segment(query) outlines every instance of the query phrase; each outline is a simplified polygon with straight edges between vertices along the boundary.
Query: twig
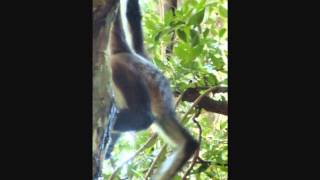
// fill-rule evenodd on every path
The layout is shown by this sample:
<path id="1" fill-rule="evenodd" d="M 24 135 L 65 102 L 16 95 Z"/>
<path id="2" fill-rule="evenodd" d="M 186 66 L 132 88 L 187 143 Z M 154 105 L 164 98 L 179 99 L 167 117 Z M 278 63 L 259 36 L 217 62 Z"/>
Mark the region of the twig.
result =
<path id="1" fill-rule="evenodd" d="M 183 92 L 179 95 L 175 104 L 175 108 L 177 108 L 177 107 L 181 101 L 186 91 Z"/>
<path id="2" fill-rule="evenodd" d="M 207 161 L 202 159 L 203 158 L 199 157 L 198 156 L 197 163 L 206 164 L 213 164 L 219 166 L 228 166 L 228 164 L 215 163 L 211 161 Z"/>
<path id="3" fill-rule="evenodd" d="M 185 173 L 182 179 L 182 180 L 186 180 L 187 175 L 190 173 L 196 163 L 199 156 L 201 142 L 202 140 L 202 130 L 201 126 L 197 120 L 196 119 L 200 114 L 201 113 L 201 109 L 198 109 L 198 110 L 192 119 L 193 119 L 193 121 L 197 126 L 199 130 L 198 143 L 199 141 L 199 147 L 194 154 L 194 156 L 190 166 L 186 172 Z"/>
<path id="4" fill-rule="evenodd" d="M 203 98 L 202 99 L 198 104 L 198 106 L 206 110 L 207 111 L 225 115 L 228 115 L 228 103 L 227 101 L 223 101 L 215 100 L 212 98 L 208 96 L 207 96 Z M 197 87 L 195 88 L 187 88 L 184 95 L 181 101 L 194 102 L 198 96 L 200 96 L 200 90 L 202 90 L 205 88 L 203 87 Z M 217 88 L 212 91 L 213 96 L 214 95 L 217 93 L 224 93 L 228 91 L 228 88 L 226 87 L 217 86 Z M 176 92 L 175 95 L 180 94 L 179 92 Z"/>
<path id="5" fill-rule="evenodd" d="M 149 167 L 147 174 L 146 172 L 145 180 L 147 180 L 147 178 L 151 175 L 152 171 L 155 167 L 155 166 L 160 159 L 160 158 L 164 152 L 167 146 L 168 145 L 164 145 L 161 149 L 159 153 L 154 160 L 151 165 L 150 168 Z"/>
<path id="6" fill-rule="evenodd" d="M 201 99 L 208 95 L 211 91 L 215 90 L 217 87 L 212 87 L 208 89 L 204 92 L 204 93 L 197 98 L 187 112 L 183 117 L 181 121 L 183 125 L 186 121 L 187 115 L 189 115 L 194 107 L 201 101 Z"/>

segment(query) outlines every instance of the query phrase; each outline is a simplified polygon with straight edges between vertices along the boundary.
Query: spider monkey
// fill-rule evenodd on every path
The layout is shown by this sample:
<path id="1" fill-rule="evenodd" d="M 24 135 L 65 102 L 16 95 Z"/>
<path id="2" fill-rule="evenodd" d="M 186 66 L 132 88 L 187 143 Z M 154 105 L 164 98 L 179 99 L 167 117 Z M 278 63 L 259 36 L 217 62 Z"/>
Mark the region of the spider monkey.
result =
<path id="1" fill-rule="evenodd" d="M 136 131 L 144 130 L 150 127 L 153 122 L 158 128 L 159 134 L 166 138 L 168 143 L 174 147 L 174 152 L 172 156 L 165 161 L 153 178 L 157 180 L 165 180 L 172 179 L 193 154 L 198 147 L 198 143 L 183 126 L 179 124 L 174 108 L 173 101 L 173 96 L 169 82 L 164 76 L 151 62 L 144 48 L 141 21 L 142 17 L 138 0 L 128 0 L 126 4 L 126 12 L 125 16 L 128 23 L 128 27 L 130 34 L 132 48 L 129 45 L 126 38 L 120 11 L 120 6 L 110 29 L 108 50 L 109 48 L 109 57 L 116 105 L 119 110 L 116 121 L 113 126 L 113 131 L 117 132 Z"/>

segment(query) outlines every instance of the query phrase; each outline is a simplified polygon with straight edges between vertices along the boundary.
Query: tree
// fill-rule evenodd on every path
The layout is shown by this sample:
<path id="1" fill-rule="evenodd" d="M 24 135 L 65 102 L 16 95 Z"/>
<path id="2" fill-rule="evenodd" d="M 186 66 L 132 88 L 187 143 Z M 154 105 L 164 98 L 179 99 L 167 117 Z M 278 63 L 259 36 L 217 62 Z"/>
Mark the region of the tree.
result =
<path id="1" fill-rule="evenodd" d="M 109 75 L 110 73 L 108 70 L 107 56 L 105 55 L 105 51 L 107 47 L 108 39 L 108 34 L 111 21 L 110 17 L 113 12 L 114 14 L 114 8 L 117 1 L 111 0 L 94 0 L 93 4 L 93 68 L 93 126 L 92 124 L 93 129 L 92 140 L 93 144 L 93 157 L 92 161 L 93 169 L 93 179 L 97 179 L 102 173 L 102 164 L 104 159 L 105 149 L 105 137 L 108 121 L 108 113 L 111 106 L 111 92 Z"/>

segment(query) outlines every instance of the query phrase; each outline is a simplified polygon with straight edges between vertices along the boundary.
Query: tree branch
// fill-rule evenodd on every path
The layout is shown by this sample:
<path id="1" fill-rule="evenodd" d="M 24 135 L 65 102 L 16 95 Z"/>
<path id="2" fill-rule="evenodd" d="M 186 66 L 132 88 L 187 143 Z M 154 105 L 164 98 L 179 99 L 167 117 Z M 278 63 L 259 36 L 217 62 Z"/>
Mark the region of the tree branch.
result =
<path id="1" fill-rule="evenodd" d="M 182 124 L 186 123 L 188 114 L 190 114 L 193 108 L 197 106 L 199 107 L 199 103 L 205 98 L 206 98 L 208 94 L 216 89 L 218 87 L 212 87 L 208 89 L 207 89 L 203 94 L 198 96 L 194 101 L 192 105 L 189 109 L 185 114 L 181 120 Z"/>
<path id="2" fill-rule="evenodd" d="M 214 100 L 208 96 L 204 96 L 198 104 L 198 107 L 202 108 L 210 112 L 213 112 L 225 115 L 228 115 L 228 102 L 226 101 L 220 101 Z M 200 92 L 198 92 L 204 88 L 188 88 L 184 93 L 182 99 L 182 101 L 193 102 L 200 96 Z M 212 92 L 213 94 L 218 93 L 223 93 L 228 91 L 228 88 L 226 87 L 217 87 L 216 89 L 212 90 Z M 176 92 L 175 94 L 176 96 L 180 94 L 181 93 Z"/>
<path id="3" fill-rule="evenodd" d="M 111 10 L 118 2 L 117 0 L 105 0 L 104 5 L 98 5 L 95 7 L 93 7 L 93 37 L 96 37 L 98 34 L 101 28 L 101 27 L 105 25 L 105 21 L 108 14 Z"/>
<path id="4" fill-rule="evenodd" d="M 215 162 L 203 160 L 201 157 L 198 157 L 197 159 L 197 163 L 206 164 L 218 166 L 225 166 L 225 167 L 229 165 L 227 164 L 223 164 L 216 162 L 215 164 Z"/>

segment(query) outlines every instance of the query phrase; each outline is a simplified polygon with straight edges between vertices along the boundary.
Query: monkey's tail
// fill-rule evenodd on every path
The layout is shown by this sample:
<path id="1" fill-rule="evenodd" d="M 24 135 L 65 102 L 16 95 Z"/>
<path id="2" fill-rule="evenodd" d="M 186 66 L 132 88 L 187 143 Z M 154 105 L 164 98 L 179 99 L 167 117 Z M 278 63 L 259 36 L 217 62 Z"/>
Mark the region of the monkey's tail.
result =
<path id="1" fill-rule="evenodd" d="M 130 52 L 130 49 L 127 43 L 125 36 L 121 19 L 120 8 L 119 6 L 117 12 L 117 13 L 115 18 L 112 24 L 112 26 L 110 30 L 109 41 L 109 50 L 111 54 L 115 54 L 125 52 Z"/>

